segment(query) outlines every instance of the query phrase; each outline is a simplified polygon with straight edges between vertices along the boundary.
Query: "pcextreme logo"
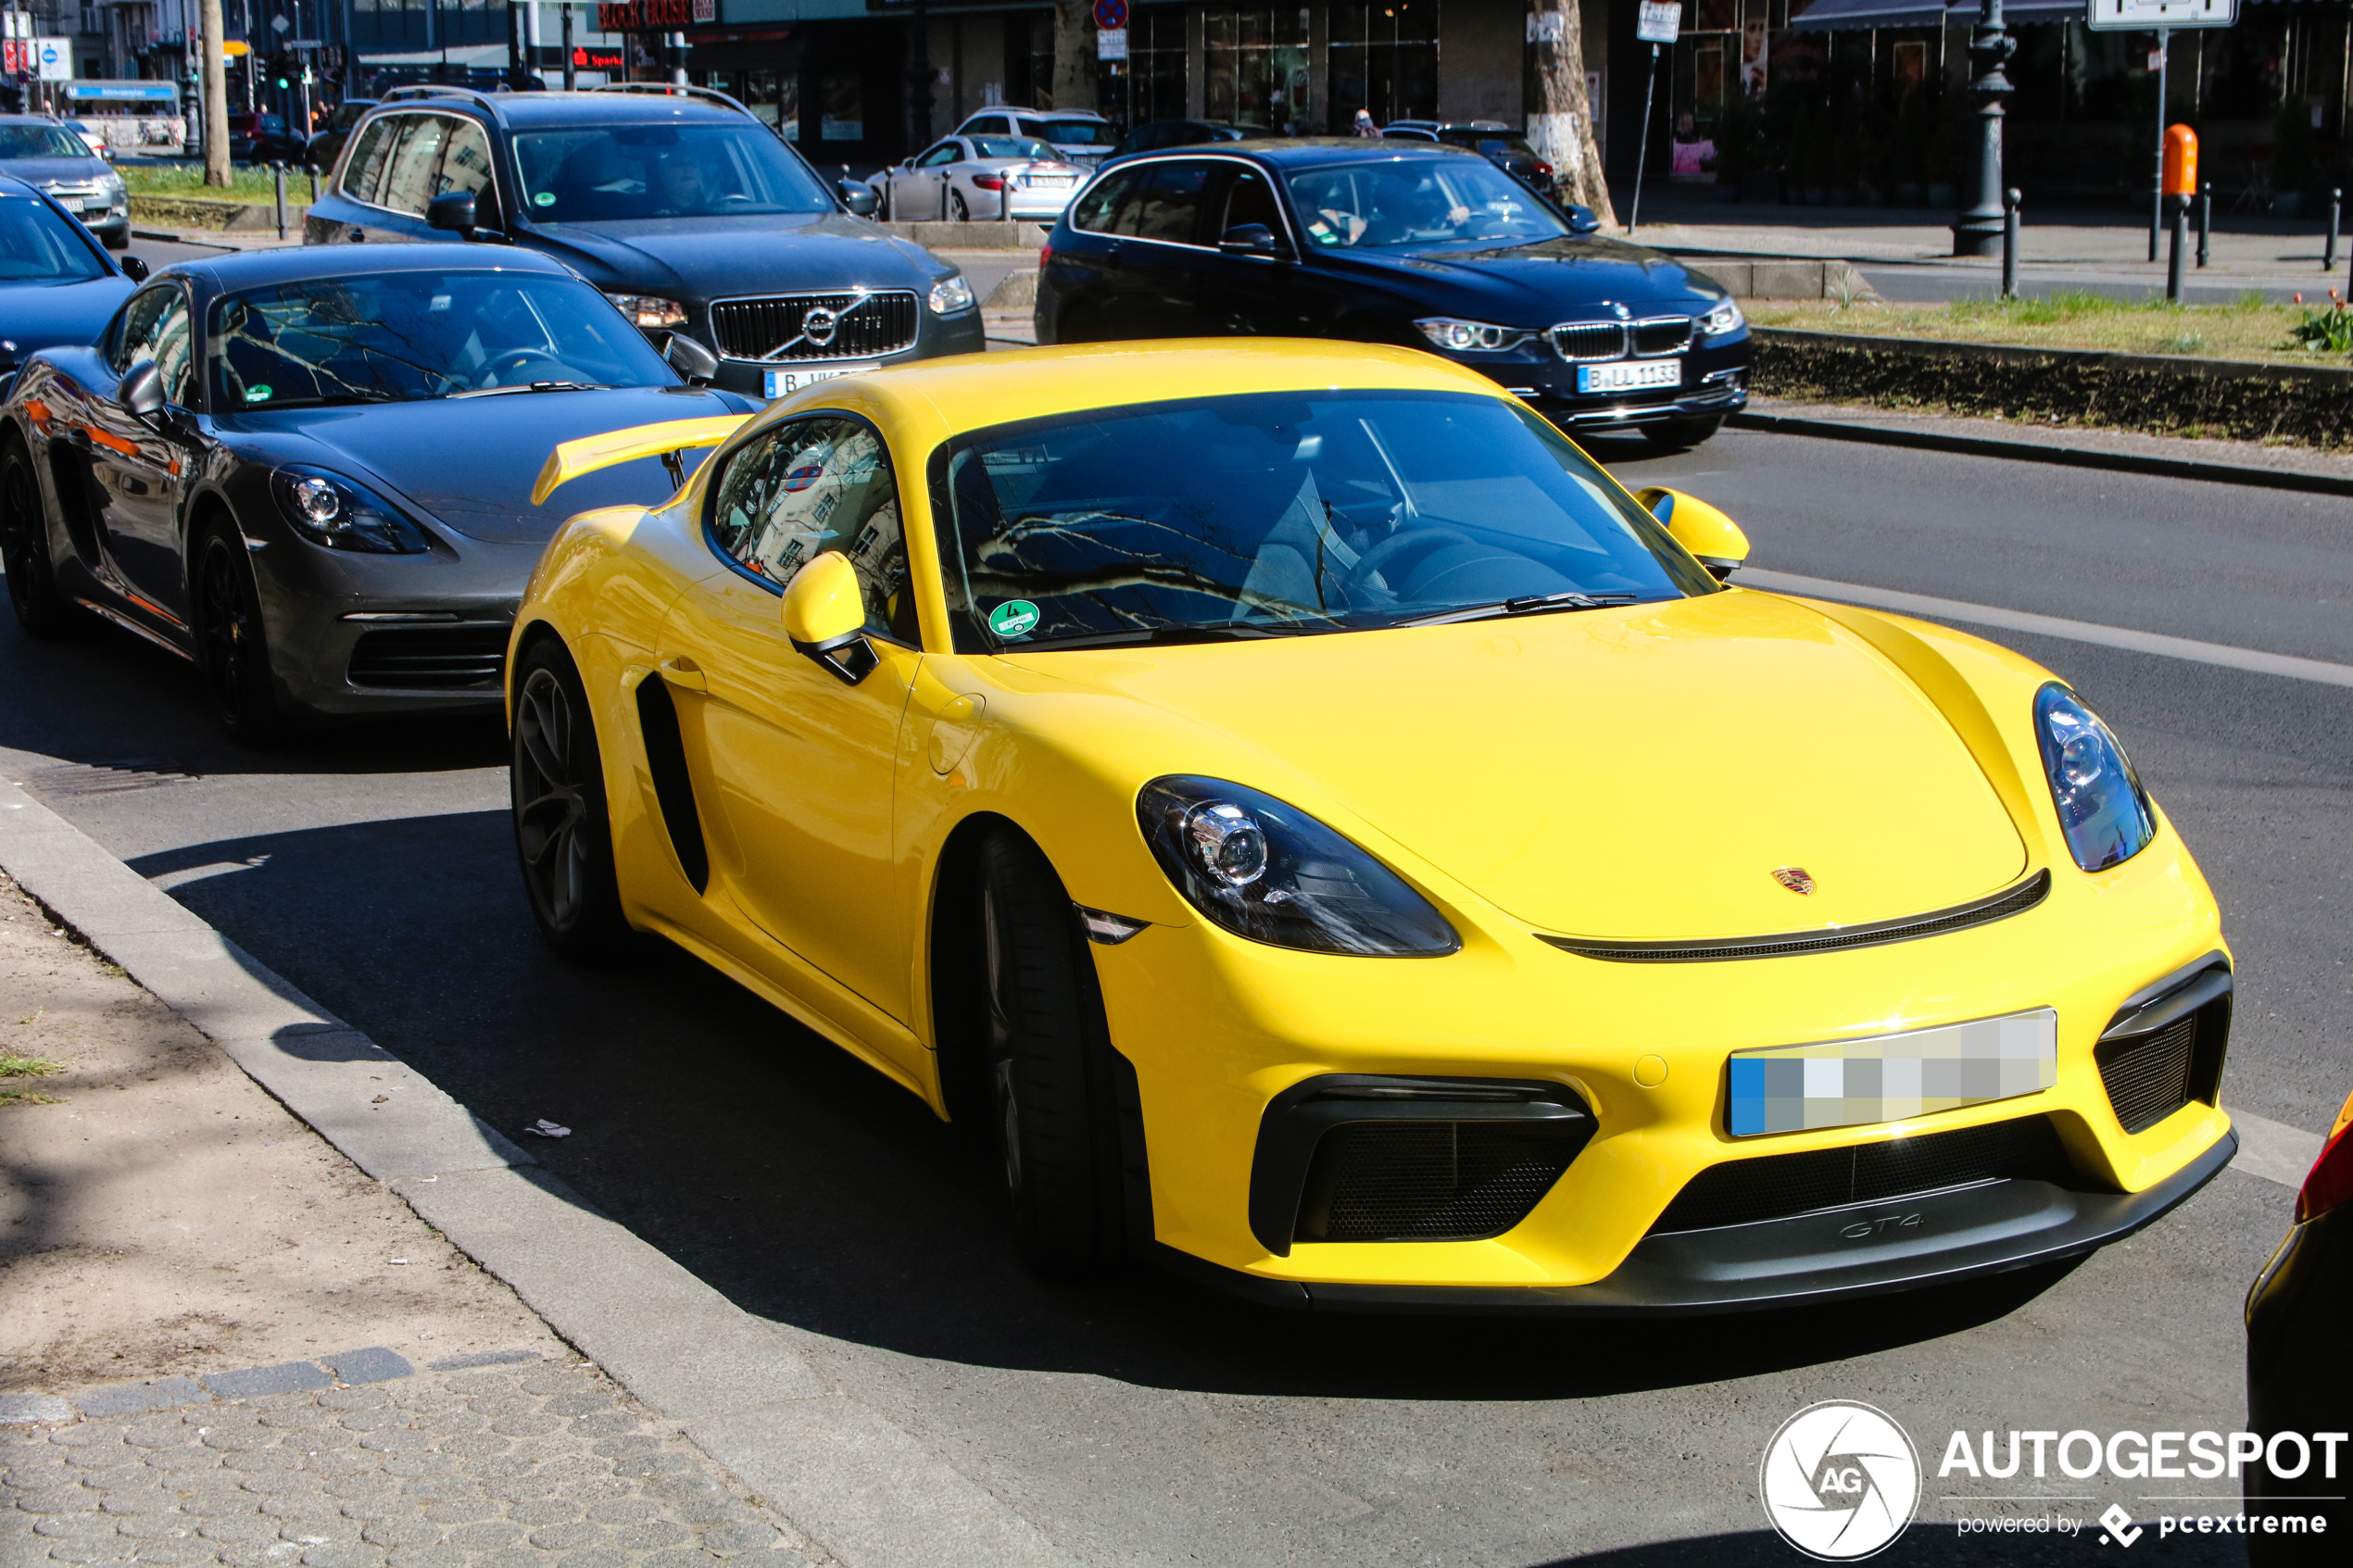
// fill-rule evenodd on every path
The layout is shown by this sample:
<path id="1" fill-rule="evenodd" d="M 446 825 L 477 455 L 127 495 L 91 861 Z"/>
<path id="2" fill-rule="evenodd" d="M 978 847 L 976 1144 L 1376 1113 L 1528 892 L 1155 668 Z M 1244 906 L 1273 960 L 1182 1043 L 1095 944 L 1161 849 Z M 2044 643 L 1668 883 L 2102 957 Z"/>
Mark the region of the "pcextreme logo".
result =
<path id="1" fill-rule="evenodd" d="M 1870 1557 L 1894 1542 L 1912 1521 L 1920 1495 L 1921 1465 L 1907 1434 L 1887 1414 L 1864 1403 L 1832 1400 L 1806 1407 L 1782 1424 L 1768 1445 L 1758 1473 L 1760 1499 L 1772 1526 L 1795 1549 L 1819 1561 L 1846 1562 Z"/>

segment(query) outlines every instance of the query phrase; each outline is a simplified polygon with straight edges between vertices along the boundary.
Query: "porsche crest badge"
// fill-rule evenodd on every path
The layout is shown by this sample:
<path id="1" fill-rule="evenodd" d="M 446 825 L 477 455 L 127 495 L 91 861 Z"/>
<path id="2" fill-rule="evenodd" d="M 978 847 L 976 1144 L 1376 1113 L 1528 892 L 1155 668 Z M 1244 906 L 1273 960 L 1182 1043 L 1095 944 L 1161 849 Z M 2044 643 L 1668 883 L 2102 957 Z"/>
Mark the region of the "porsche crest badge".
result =
<path id="1" fill-rule="evenodd" d="M 1803 896 L 1810 896 L 1817 890 L 1817 882 L 1803 867 L 1789 866 L 1776 869 L 1769 873 L 1775 881 L 1789 891 Z"/>

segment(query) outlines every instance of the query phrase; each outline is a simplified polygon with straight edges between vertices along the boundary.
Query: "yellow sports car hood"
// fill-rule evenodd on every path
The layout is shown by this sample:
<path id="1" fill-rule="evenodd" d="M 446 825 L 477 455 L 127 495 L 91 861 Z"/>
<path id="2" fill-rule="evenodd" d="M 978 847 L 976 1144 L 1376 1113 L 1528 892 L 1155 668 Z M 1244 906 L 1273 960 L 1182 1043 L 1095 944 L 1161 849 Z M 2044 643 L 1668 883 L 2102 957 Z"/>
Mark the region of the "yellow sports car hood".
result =
<path id="1" fill-rule="evenodd" d="M 1516 918 L 1543 930 L 1627 941 L 1726 937 L 1857 923 L 1934 910 L 2000 889 L 2024 873 L 2026 851 L 2017 829 L 1953 727 L 1915 684 L 1859 637 L 1803 603 L 1743 591 L 1654 605 L 1421 628 L 1170 648 L 1017 656 L 1026 667 L 1116 689 L 1230 734 L 1323 796 L 1296 804 L 1347 809 Z M 1798 895 L 1772 873 L 1800 867 L 1816 891 Z M 1280 776 L 1236 780 L 1288 797 Z"/>

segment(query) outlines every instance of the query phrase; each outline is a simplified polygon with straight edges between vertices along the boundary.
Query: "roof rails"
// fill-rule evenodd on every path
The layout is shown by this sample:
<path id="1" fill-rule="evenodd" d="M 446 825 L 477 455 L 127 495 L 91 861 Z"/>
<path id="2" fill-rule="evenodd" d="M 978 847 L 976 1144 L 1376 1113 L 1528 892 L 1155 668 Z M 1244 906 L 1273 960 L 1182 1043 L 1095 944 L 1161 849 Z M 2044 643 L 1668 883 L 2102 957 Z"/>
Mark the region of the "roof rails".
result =
<path id="1" fill-rule="evenodd" d="M 384 104 L 441 96 L 451 96 L 470 99 L 486 109 L 503 121 L 504 116 L 502 107 L 494 96 L 468 87 L 440 83 L 413 83 L 393 87 L 381 95 L 378 102 Z"/>
<path id="2" fill-rule="evenodd" d="M 765 124 L 763 120 L 741 102 L 725 94 L 708 87 L 665 82 L 608 82 L 591 85 L 582 90 L 592 92 L 610 92 L 644 95 L 677 95 L 703 99 L 726 107 Z"/>

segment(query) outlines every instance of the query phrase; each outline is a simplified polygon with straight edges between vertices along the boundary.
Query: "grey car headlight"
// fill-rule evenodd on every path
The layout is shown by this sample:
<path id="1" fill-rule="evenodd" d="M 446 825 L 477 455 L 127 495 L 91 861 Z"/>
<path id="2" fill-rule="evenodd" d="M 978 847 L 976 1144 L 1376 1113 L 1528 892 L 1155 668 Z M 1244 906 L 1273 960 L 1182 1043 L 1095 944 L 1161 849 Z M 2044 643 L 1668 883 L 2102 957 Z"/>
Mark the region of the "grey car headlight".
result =
<path id="1" fill-rule="evenodd" d="M 308 465 L 286 465 L 272 471 L 271 487 L 282 514 L 301 535 L 328 548 L 366 553 L 422 554 L 429 546 L 425 531 L 382 496 L 348 477 Z"/>
<path id="2" fill-rule="evenodd" d="M 688 312 L 680 302 L 661 296 L 608 293 L 606 297 L 613 303 L 633 324 L 643 330 L 659 330 L 681 328 L 688 324 Z"/>
<path id="3" fill-rule="evenodd" d="M 1441 317 L 1416 320 L 1415 325 L 1439 348 L 1453 352 L 1500 351 L 1517 346 L 1534 334 L 1529 331 L 1472 320 Z"/>
<path id="4" fill-rule="evenodd" d="M 972 308 L 975 303 L 974 292 L 968 281 L 961 274 L 951 274 L 934 282 L 929 292 L 927 304 L 934 314 L 946 315 Z"/>
<path id="5" fill-rule="evenodd" d="M 1154 780 L 1139 792 L 1139 824 L 1157 861 L 1188 901 L 1218 926 L 1251 940 L 1309 951 L 1365 956 L 1445 956 L 1462 947 L 1458 934 L 1430 903 L 1370 854 L 1305 812 L 1265 794 L 1224 780 L 1171 775 Z"/>
<path id="6" fill-rule="evenodd" d="M 1702 336 L 1723 336 L 1741 330 L 1746 326 L 1745 317 L 1734 300 L 1727 295 L 1697 320 L 1697 330 Z"/>

